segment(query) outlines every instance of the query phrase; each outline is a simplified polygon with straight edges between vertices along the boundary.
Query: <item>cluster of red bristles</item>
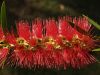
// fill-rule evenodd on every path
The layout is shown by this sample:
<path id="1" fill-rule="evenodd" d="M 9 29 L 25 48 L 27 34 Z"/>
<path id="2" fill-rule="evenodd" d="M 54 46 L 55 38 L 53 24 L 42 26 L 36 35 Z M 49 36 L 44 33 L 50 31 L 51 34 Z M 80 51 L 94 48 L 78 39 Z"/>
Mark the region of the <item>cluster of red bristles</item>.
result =
<path id="1" fill-rule="evenodd" d="M 1 26 L 0 29 L 0 66 L 8 65 L 17 67 L 28 68 L 50 68 L 48 69 L 54 68 L 58 69 L 62 68 L 65 69 L 71 66 L 71 67 L 76 68 L 80 68 L 88 65 L 89 64 L 96 62 L 96 59 L 90 54 L 91 50 L 95 47 L 95 43 L 91 36 L 89 32 L 90 30 L 91 25 L 88 22 L 86 18 L 78 18 L 64 17 L 65 18 L 60 18 L 57 20 L 51 19 L 45 20 L 37 19 L 32 22 L 32 27 L 28 22 L 24 21 L 21 21 L 16 24 L 18 36 L 16 37 L 13 31 L 9 33 L 10 32 L 6 32 L 6 35 L 4 35 L 4 31 L 3 33 Z M 78 27 L 88 33 L 87 35 L 78 31 L 76 27 Z M 76 25 L 73 27 L 71 26 L 69 22 L 71 22 Z"/>

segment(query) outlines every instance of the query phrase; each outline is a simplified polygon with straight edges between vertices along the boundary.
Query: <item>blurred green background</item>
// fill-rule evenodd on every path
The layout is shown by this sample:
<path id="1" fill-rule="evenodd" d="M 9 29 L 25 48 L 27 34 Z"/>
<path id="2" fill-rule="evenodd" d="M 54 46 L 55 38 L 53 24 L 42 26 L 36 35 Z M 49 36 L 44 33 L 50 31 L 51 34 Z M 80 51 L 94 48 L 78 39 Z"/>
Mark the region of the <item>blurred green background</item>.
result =
<path id="1" fill-rule="evenodd" d="M 99 4 L 100 4 L 99 0 L 6 0 L 7 14 L 8 22 L 12 25 L 18 20 L 25 19 L 29 20 L 29 21 L 37 17 L 43 18 L 47 18 L 52 17 L 56 18 L 60 16 L 79 16 L 83 14 L 87 15 L 91 18 L 92 18 L 100 24 L 100 11 Z M 50 70 L 46 69 L 41 69 L 33 70 L 17 68 L 9 68 L 9 67 L 2 69 L 0 69 L 0 75 L 100 75 L 100 64 L 96 64 L 98 63 L 94 64 L 93 64 L 85 68 L 81 69 L 70 69 L 72 68 L 65 70 L 59 70 L 59 71 L 54 69 Z M 100 34 L 100 31 L 99 31 L 95 29 L 94 30 L 95 34 Z M 95 54 L 100 60 L 100 53 L 94 53 Z M 0 7 L 2 3 L 2 0 L 0 0 Z"/>

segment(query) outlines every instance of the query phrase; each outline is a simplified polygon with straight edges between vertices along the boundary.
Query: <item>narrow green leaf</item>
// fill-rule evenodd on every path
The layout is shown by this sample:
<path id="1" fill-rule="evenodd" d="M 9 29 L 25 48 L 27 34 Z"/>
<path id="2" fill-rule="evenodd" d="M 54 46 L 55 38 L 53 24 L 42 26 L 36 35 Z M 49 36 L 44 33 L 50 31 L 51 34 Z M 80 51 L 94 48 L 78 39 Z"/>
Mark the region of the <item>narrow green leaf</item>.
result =
<path id="1" fill-rule="evenodd" d="M 89 23 L 90 23 L 95 26 L 99 31 L 100 29 L 100 25 L 96 22 L 90 18 L 84 15 L 83 16 L 87 18 L 88 18 Z"/>
<path id="2" fill-rule="evenodd" d="M 100 48 L 99 48 L 92 50 L 93 52 L 96 51 L 100 51 Z"/>
<path id="3" fill-rule="evenodd" d="M 13 18 L 11 16 L 9 20 L 9 16 L 7 19 L 6 9 L 6 5 L 4 0 L 1 7 L 1 12 L 0 17 L 1 15 L 0 23 L 4 33 L 6 36 L 6 34 L 8 31 L 11 32 L 11 28 L 13 28 L 15 34 L 17 37 L 17 30 L 16 26 L 14 22 L 14 20 L 10 20 Z M 8 23 L 7 21 L 8 19 Z"/>
<path id="4" fill-rule="evenodd" d="M 3 31 L 6 32 L 7 28 L 7 23 L 6 12 L 6 8 L 5 1 L 3 1 L 1 8 L 1 23 Z"/>

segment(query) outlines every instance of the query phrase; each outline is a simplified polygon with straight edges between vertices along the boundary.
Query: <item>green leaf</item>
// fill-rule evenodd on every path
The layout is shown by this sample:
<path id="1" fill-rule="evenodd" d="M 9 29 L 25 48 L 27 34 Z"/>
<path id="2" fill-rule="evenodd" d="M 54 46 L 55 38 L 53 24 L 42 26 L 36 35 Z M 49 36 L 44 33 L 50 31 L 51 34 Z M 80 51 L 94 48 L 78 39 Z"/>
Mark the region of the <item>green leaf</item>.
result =
<path id="1" fill-rule="evenodd" d="M 96 51 L 100 51 L 100 48 L 99 48 L 92 50 L 93 52 Z"/>
<path id="2" fill-rule="evenodd" d="M 5 35 L 7 35 L 5 34 L 9 31 L 10 33 L 12 29 L 11 29 L 12 27 L 15 34 L 15 36 L 18 36 L 17 31 L 17 29 L 15 24 L 11 19 L 10 21 L 8 17 L 7 19 L 6 9 L 6 5 L 4 0 L 1 7 L 1 10 L 0 19 L 1 17 L 0 22 L 1 26 Z M 8 18 L 8 23 L 7 21 Z M 10 16 L 10 18 L 11 18 L 11 17 Z M 12 22 L 13 22 L 13 23 L 12 24 Z"/>
<path id="3" fill-rule="evenodd" d="M 6 12 L 6 8 L 5 1 L 3 1 L 1 8 L 1 26 L 4 32 L 6 32 L 7 28 L 7 23 Z"/>
<path id="4" fill-rule="evenodd" d="M 89 23 L 90 23 L 95 26 L 99 31 L 100 29 L 100 25 L 96 22 L 90 18 L 84 15 L 83 16 L 87 18 L 88 18 Z"/>

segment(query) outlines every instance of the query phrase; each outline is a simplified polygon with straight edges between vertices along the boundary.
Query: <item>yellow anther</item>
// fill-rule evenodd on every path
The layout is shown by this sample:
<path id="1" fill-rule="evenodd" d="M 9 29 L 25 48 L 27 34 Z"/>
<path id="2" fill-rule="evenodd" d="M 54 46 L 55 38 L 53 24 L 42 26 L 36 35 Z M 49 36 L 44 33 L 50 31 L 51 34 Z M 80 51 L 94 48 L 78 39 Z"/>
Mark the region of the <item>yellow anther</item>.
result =
<path id="1" fill-rule="evenodd" d="M 57 49 L 62 49 L 60 45 L 54 45 L 54 48 Z"/>
<path id="2" fill-rule="evenodd" d="M 22 38 L 17 38 L 17 40 L 15 40 L 19 43 L 17 44 L 21 44 L 20 45 L 24 43 L 24 39 Z"/>
<path id="3" fill-rule="evenodd" d="M 9 44 L 5 44 L 4 43 L 3 48 L 9 48 L 11 46 Z"/>
<path id="4" fill-rule="evenodd" d="M 21 38 L 17 38 L 17 41 L 19 45 L 28 45 L 28 43 L 25 39 Z"/>
<path id="5" fill-rule="evenodd" d="M 42 39 L 37 39 L 37 43 L 40 44 L 42 43 Z"/>
<path id="6" fill-rule="evenodd" d="M 17 44 L 24 46 L 26 48 L 30 48 L 30 46 L 26 40 L 22 38 L 17 38 L 17 40 L 15 40 L 19 43 Z"/>
<path id="7" fill-rule="evenodd" d="M 72 43 L 75 44 L 80 44 L 81 42 L 80 37 L 79 39 L 78 35 L 74 35 L 72 39 Z"/>
<path id="8" fill-rule="evenodd" d="M 0 44 L 4 44 L 6 42 L 4 40 L 0 40 Z"/>
<path id="9" fill-rule="evenodd" d="M 86 44 L 83 42 L 81 42 L 80 45 L 82 47 L 86 47 Z"/>
<path id="10" fill-rule="evenodd" d="M 14 47 L 14 44 L 10 44 L 11 47 Z"/>
<path id="11" fill-rule="evenodd" d="M 55 40 L 51 37 L 50 37 L 48 38 L 47 38 L 45 42 L 49 44 L 53 44 L 51 45 L 55 44 Z"/>

